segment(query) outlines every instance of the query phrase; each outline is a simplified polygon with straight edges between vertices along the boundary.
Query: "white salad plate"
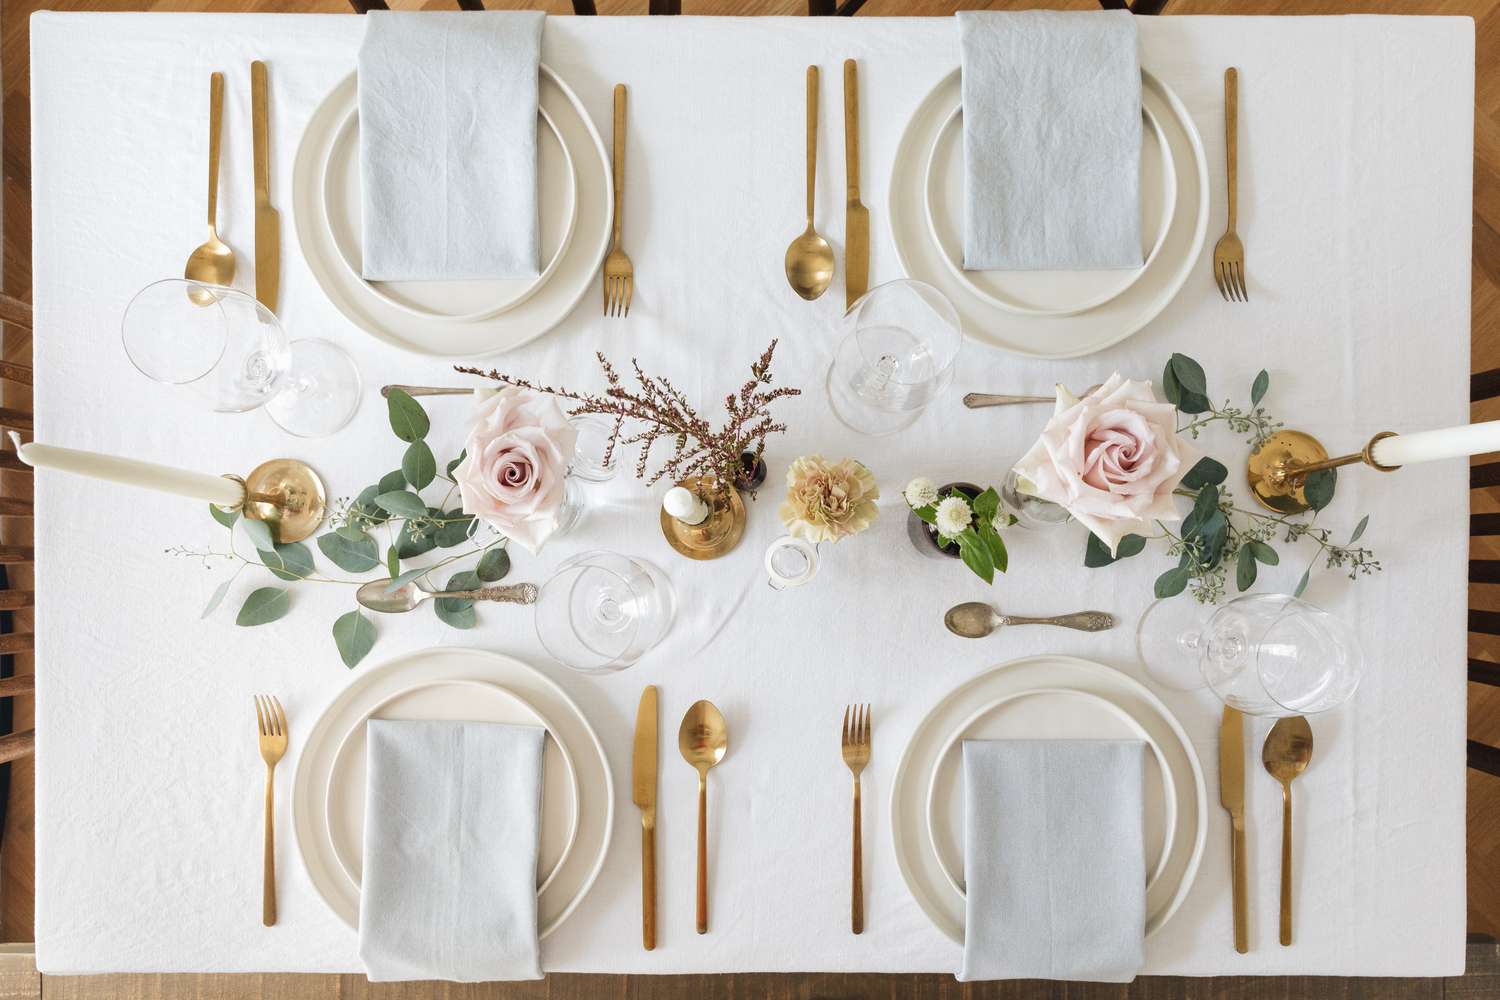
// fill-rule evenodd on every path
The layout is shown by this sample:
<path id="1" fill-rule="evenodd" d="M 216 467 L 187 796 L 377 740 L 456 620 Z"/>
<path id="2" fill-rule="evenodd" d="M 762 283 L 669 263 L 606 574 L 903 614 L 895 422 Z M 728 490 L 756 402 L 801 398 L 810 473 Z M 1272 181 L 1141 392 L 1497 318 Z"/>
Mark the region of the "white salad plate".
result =
<path id="1" fill-rule="evenodd" d="M 576 803 L 574 843 L 557 864 L 538 896 L 538 928 L 541 938 L 550 935 L 576 909 L 599 875 L 610 843 L 614 807 L 613 784 L 609 764 L 595 730 L 574 701 L 557 684 L 532 667 L 510 657 L 477 649 L 437 648 L 405 655 L 359 675 L 327 705 L 309 730 L 293 776 L 292 819 L 297 849 L 313 886 L 332 911 L 352 929 L 358 926 L 359 888 L 345 872 L 333 847 L 329 786 L 344 738 L 382 705 L 424 686 L 470 680 L 505 690 L 545 723 L 560 749 L 566 748 L 577 781 Z M 500 713 L 496 698 L 485 708 L 471 690 L 469 717 Z M 455 691 L 423 696 L 450 704 Z M 563 778 L 567 767 L 548 769 Z M 542 853 L 558 853 L 554 846 Z"/>
<path id="2" fill-rule="evenodd" d="M 953 200 L 952 170 L 962 172 L 961 156 L 933 154 L 945 132 L 957 136 L 962 130 L 953 127 L 961 101 L 960 72 L 957 68 L 938 83 L 920 103 L 902 134 L 893 166 L 887 204 L 893 242 L 904 274 L 937 288 L 955 305 L 967 337 L 1021 355 L 1056 360 L 1098 352 L 1131 336 L 1160 314 L 1179 292 L 1203 248 L 1208 222 L 1208 173 L 1202 141 L 1185 107 L 1174 93 L 1149 72 L 1142 71 L 1142 105 L 1166 143 L 1175 192 L 1166 234 L 1139 275 L 1124 272 L 1131 284 L 1093 308 L 1067 314 L 1039 314 L 1002 307 L 991 299 L 1002 286 L 986 282 L 1038 281 L 1051 281 L 1043 301 L 1020 300 L 1029 306 L 1083 302 L 1111 290 L 1098 283 L 1122 277 L 1098 271 L 1052 272 L 1044 279 L 1018 277 L 1023 272 L 967 274 L 954 265 L 961 229 L 948 222 L 929 223 L 928 164 L 942 168 L 942 195 L 933 202 L 938 207 Z M 938 240 L 935 227 L 952 243 L 947 249 Z M 983 295 L 973 287 L 976 283 L 989 291 Z"/>
<path id="3" fill-rule="evenodd" d="M 542 65 L 539 92 L 539 134 L 539 189 L 544 269 L 538 280 L 450 282 L 367 282 L 359 275 L 359 199 L 357 153 L 357 78 L 352 73 L 332 90 L 310 117 L 299 145 L 292 172 L 292 213 L 301 251 L 320 288 L 347 319 L 382 341 L 419 354 L 438 357 L 474 357 L 500 353 L 534 340 L 566 318 L 589 288 L 608 248 L 613 214 L 613 181 L 606 147 L 579 99 L 554 70 Z M 573 210 L 566 210 L 568 166 L 571 166 Z"/>
<path id="4" fill-rule="evenodd" d="M 916 902 L 939 931 L 959 945 L 964 939 L 966 901 L 961 890 L 962 834 L 944 828 L 962 817 L 961 778 L 939 776 L 940 768 L 952 768 L 961 738 L 997 738 L 1002 735 L 1024 738 L 1076 738 L 1085 731 L 1069 716 L 1087 704 L 1081 697 L 1048 705 L 1040 694 L 1018 701 L 1013 696 L 1046 689 L 1079 691 L 1108 702 L 1145 731 L 1147 744 L 1162 752 L 1169 780 L 1146 778 L 1147 842 L 1152 843 L 1152 812 L 1166 822 L 1167 810 L 1161 799 L 1170 792 L 1175 801 L 1170 842 L 1160 833 L 1167 860 L 1154 863 L 1155 876 L 1147 890 L 1145 935 L 1154 935 L 1175 914 L 1191 889 L 1201 863 L 1207 831 L 1207 793 L 1201 765 L 1186 732 L 1157 697 L 1141 683 L 1113 668 L 1071 657 L 1046 655 L 1021 659 L 997 666 L 969 678 L 939 701 L 918 724 L 897 765 L 890 801 L 893 847 L 901 874 Z M 1111 711 L 1098 712 L 1097 705 L 1086 708 L 1093 736 L 1102 731 L 1134 739 L 1136 730 Z M 935 817 L 928 805 L 935 799 L 940 806 Z"/>
<path id="5" fill-rule="evenodd" d="M 578 825 L 578 781 L 572 760 L 555 727 L 524 700 L 504 688 L 482 681 L 453 680 L 422 683 L 386 698 L 350 728 L 336 751 L 325 794 L 331 847 L 345 875 L 356 889 L 362 885 L 363 840 L 367 778 L 367 723 L 372 719 L 465 721 L 535 726 L 548 731 L 544 753 L 537 891 L 543 892 L 561 868 L 576 841 Z"/>

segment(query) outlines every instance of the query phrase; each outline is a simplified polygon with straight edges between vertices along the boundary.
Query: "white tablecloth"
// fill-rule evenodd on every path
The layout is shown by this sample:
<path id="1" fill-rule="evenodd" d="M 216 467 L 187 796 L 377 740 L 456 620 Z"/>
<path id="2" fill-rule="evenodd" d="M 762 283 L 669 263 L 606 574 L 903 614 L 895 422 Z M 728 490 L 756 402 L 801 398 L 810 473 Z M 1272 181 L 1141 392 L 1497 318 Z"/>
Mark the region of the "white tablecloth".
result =
<path id="1" fill-rule="evenodd" d="M 861 439 L 832 419 L 821 386 L 843 300 L 841 288 L 808 305 L 785 286 L 782 250 L 802 225 L 804 66 L 824 67 L 818 224 L 842 244 L 841 60 L 859 58 L 873 281 L 898 277 L 884 197 L 898 136 L 919 100 L 959 59 L 950 20 L 552 17 L 546 26 L 544 55 L 607 126 L 613 83 L 631 85 L 626 241 L 638 273 L 630 319 L 604 320 L 595 289 L 555 332 L 502 360 L 511 372 L 596 387 L 595 348 L 671 376 L 695 400 L 721 398 L 772 336 L 781 337 L 775 374 L 806 393 L 784 407 L 793 430 L 771 442 L 771 476 L 741 547 L 722 561 L 694 564 L 672 555 L 655 525 L 658 497 L 623 475 L 582 530 L 533 559 L 518 551 L 513 579 L 541 579 L 570 553 L 599 546 L 644 555 L 670 570 L 681 604 L 668 644 L 624 675 L 586 679 L 545 661 L 524 613 L 485 607 L 478 630 L 457 634 L 426 613 L 379 621 L 380 643 L 362 671 L 391 655 L 443 643 L 507 650 L 541 666 L 583 704 L 606 745 L 615 777 L 615 844 L 589 898 L 542 949 L 546 969 L 574 971 L 955 970 L 960 951 L 927 923 L 896 871 L 886 810 L 895 764 L 913 725 L 946 690 L 990 664 L 1042 650 L 1083 655 L 1139 676 L 1131 630 L 1167 560 L 1157 552 L 1100 572 L 1082 568 L 1082 530 L 1011 534 L 1011 571 L 991 591 L 958 566 L 922 558 L 907 542 L 900 488 L 910 475 L 995 481 L 1040 430 L 1046 407 L 971 412 L 958 405 L 963 390 L 1044 391 L 1058 378 L 1085 387 L 1115 370 L 1154 379 L 1174 349 L 1202 360 L 1215 397 L 1243 397 L 1260 367 L 1271 371 L 1270 408 L 1339 449 L 1357 449 L 1370 435 L 1467 421 L 1473 28 L 1468 18 L 1142 18 L 1141 62 L 1182 96 L 1201 130 L 1213 179 L 1210 243 L 1182 294 L 1148 329 L 1107 353 L 1061 364 L 1025 361 L 970 342 L 954 390 L 905 434 Z M 351 494 L 400 461 L 376 387 L 385 382 L 451 383 L 445 364 L 397 353 L 354 328 L 324 298 L 301 259 L 290 217 L 290 167 L 304 121 L 352 65 L 362 26 L 357 16 L 35 15 L 31 25 L 38 438 L 229 473 L 282 454 L 310 459 L 340 496 Z M 201 505 L 43 472 L 38 477 L 37 959 L 45 973 L 135 970 L 357 970 L 355 935 L 321 904 L 296 857 L 287 805 L 299 738 L 348 678 L 328 631 L 353 598 L 341 587 L 297 585 L 291 614 L 275 626 L 236 628 L 232 610 L 261 579 L 247 572 L 208 621 L 198 614 L 222 572 L 162 551 L 221 540 Z M 1368 674 L 1352 705 L 1314 722 L 1318 756 L 1298 785 L 1297 944 L 1276 945 L 1279 792 L 1251 760 L 1251 954 L 1231 950 L 1226 814 L 1213 805 L 1203 870 L 1184 908 L 1147 946 L 1147 973 L 1458 974 L 1463 966 L 1466 463 L 1452 461 L 1396 473 L 1347 470 L 1327 519 L 1347 531 L 1363 512 L 1385 573 L 1356 583 L 1319 571 L 1307 596 L 1363 627 Z M 370 392 L 353 425 L 330 440 L 293 440 L 262 415 L 208 415 L 132 370 L 118 341 L 121 308 L 140 285 L 176 273 L 203 233 L 207 73 L 228 74 L 220 231 L 247 261 L 253 257 L 248 62 L 259 57 L 272 69 L 272 200 L 283 210 L 283 317 L 295 335 L 328 337 L 354 352 Z M 813 586 L 776 594 L 758 569 L 790 458 L 809 451 L 865 459 L 886 496 L 870 533 L 831 549 Z M 630 738 L 639 690 L 662 686 L 661 947 L 640 949 L 638 819 L 629 797 Z M 671 748 L 680 713 L 700 696 L 717 701 L 732 731 L 731 753 L 712 776 L 712 933 L 693 934 L 694 775 Z M 252 734 L 251 692 L 278 692 L 291 720 L 292 748 L 279 773 L 279 925 L 260 926 L 261 767 Z M 1240 67 L 1241 232 L 1248 247 L 1251 303 L 1225 305 L 1210 280 L 1208 253 L 1224 222 L 1222 69 Z M 867 932 L 848 934 L 849 782 L 835 740 L 842 705 L 873 702 L 876 749 L 865 779 Z M 992 596 L 1015 613 L 1110 609 L 1125 625 L 1104 635 L 1021 628 L 979 643 L 947 636 L 939 617 L 951 603 Z M 1167 694 L 1198 746 L 1215 803 L 1217 705 L 1208 694 Z M 465 403 L 431 403 L 439 455 L 456 451 Z M 1310 551 L 1262 570 L 1262 589 L 1294 587 Z M 1236 470 L 1243 442 L 1216 430 L 1205 441 Z"/>

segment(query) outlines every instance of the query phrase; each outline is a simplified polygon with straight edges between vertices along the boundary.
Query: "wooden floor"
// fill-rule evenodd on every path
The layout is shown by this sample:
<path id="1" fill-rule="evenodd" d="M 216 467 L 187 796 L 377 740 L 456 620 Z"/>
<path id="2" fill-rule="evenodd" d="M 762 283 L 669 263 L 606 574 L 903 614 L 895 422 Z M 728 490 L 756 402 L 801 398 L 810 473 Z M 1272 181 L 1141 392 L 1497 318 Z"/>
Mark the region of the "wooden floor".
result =
<path id="1" fill-rule="evenodd" d="M 1455 980 L 1201 979 L 1142 978 L 1127 988 L 1036 983 L 959 984 L 948 976 L 800 975 L 681 976 L 665 977 L 551 976 L 542 983 L 477 986 L 414 984 L 371 986 L 360 976 L 159 976 L 38 977 L 28 954 L 0 955 L 0 1000 L 15 998 L 289 998 L 569 998 L 669 998 L 675 1000 L 712 996 L 774 1000 L 853 997 L 951 1000 L 1068 998 L 1072 1000 L 1250 1000 L 1254 998 L 1500 1000 L 1500 951 L 1494 944 L 1470 945 L 1469 975 Z M 1469 15 L 1476 20 L 1477 51 L 1472 288 L 1472 366 L 1475 371 L 1500 368 L 1500 0 L 1169 0 L 1168 14 L 1305 14 L 1384 13 Z M 30 215 L 28 18 L 34 10 L 199 10 L 273 12 L 348 12 L 345 0 L 58 0 L 0 0 L 0 90 L 3 94 L 3 291 L 30 300 Z M 34 820 L 32 765 L 13 765 L 8 814 L 0 844 L 0 941 L 25 942 L 32 940 Z M 1468 772 L 1468 929 L 1474 934 L 1500 937 L 1500 779 Z M 956 8 L 1094 8 L 1092 0 L 869 0 L 859 16 L 951 14 Z M 805 14 L 805 0 L 684 0 L 687 14 Z M 1470 737 L 1500 746 L 1500 689 L 1470 684 Z M 514 7 L 571 13 L 571 0 L 485 0 L 491 9 Z M 1500 662 L 1500 638 L 1470 634 L 1470 656 Z M 1500 611 L 1500 585 L 1473 585 L 1470 607 Z M 646 0 L 596 0 L 601 15 L 645 12 Z M 30 361 L 30 341 L 11 330 L 5 334 L 3 357 Z M 1474 513 L 1500 512 L 1500 489 L 1473 496 Z M 453 9 L 450 0 L 392 0 L 397 9 Z M 1475 540 L 1473 557 L 1500 559 L 1500 539 Z M 1473 420 L 1500 419 L 1500 399 L 1473 407 Z M 0 542 L 29 531 L 29 521 L 0 524 Z M 17 729 L 30 727 L 30 698 L 16 704 Z M 30 485 L 0 481 L 2 495 L 13 496 Z M 6 405 L 30 405 L 25 395 L 6 398 Z M 10 586 L 30 589 L 25 575 Z M 17 669 L 30 671 L 29 657 Z"/>

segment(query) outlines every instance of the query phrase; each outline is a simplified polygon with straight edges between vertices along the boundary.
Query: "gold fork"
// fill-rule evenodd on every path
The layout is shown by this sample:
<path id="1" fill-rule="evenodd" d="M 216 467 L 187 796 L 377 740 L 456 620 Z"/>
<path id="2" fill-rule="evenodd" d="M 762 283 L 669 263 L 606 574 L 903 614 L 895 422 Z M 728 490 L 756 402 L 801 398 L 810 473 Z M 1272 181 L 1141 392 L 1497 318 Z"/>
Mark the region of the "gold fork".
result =
<path id="1" fill-rule="evenodd" d="M 853 775 L 852 893 L 851 905 L 853 934 L 861 934 L 864 928 L 864 909 L 862 875 L 861 798 L 861 773 L 869 761 L 871 750 L 871 724 L 870 705 L 847 707 L 844 716 L 842 738 L 842 756 Z"/>
<path id="2" fill-rule="evenodd" d="M 263 923 L 267 926 L 275 925 L 277 917 L 276 908 L 274 843 L 274 768 L 287 750 L 287 723 L 285 714 L 276 697 L 256 695 L 255 700 L 258 724 L 260 753 L 266 765 L 263 882 Z"/>
<path id="3" fill-rule="evenodd" d="M 613 139 L 612 165 L 613 169 L 614 205 L 612 246 L 604 264 L 603 294 L 605 316 L 627 316 L 633 292 L 633 267 L 629 258 L 621 248 L 621 236 L 626 128 L 625 122 L 626 100 L 625 84 L 617 84 L 614 90 Z"/>
<path id="4" fill-rule="evenodd" d="M 1225 102 L 1228 203 L 1228 223 L 1226 231 L 1214 248 L 1214 278 L 1222 296 L 1229 301 L 1248 301 L 1245 283 L 1245 269 L 1244 248 L 1236 232 L 1237 212 L 1237 68 L 1231 67 L 1225 70 Z"/>

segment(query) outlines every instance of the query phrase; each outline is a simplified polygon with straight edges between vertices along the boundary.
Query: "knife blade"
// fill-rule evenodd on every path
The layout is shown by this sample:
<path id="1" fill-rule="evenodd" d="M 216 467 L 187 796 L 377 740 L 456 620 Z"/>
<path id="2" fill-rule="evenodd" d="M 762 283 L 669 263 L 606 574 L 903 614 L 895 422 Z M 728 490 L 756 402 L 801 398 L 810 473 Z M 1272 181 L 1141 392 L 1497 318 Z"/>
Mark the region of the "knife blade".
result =
<path id="1" fill-rule="evenodd" d="M 844 86 L 847 196 L 846 202 L 845 245 L 846 308 L 867 291 L 869 264 L 869 211 L 860 201 L 859 166 L 858 97 L 856 61 L 848 58 L 844 64 Z"/>
<path id="2" fill-rule="evenodd" d="M 1229 812 L 1231 820 L 1231 855 L 1232 897 L 1235 950 L 1242 954 L 1248 951 L 1247 923 L 1248 917 L 1245 829 L 1244 823 L 1245 793 L 1244 718 L 1242 712 L 1225 705 L 1220 728 L 1219 767 L 1221 805 Z"/>
<path id="3" fill-rule="evenodd" d="M 268 310 L 275 314 L 278 305 L 280 256 L 280 220 L 278 211 L 271 206 L 269 196 L 268 78 L 266 64 L 260 60 L 251 63 L 253 165 L 255 197 L 255 274 L 256 298 Z"/>
<path id="4" fill-rule="evenodd" d="M 652 684 L 644 689 L 639 703 L 633 750 L 632 795 L 634 804 L 642 810 L 642 863 L 643 945 L 646 950 L 654 949 L 656 941 L 655 829 L 658 774 L 658 689 Z"/>

